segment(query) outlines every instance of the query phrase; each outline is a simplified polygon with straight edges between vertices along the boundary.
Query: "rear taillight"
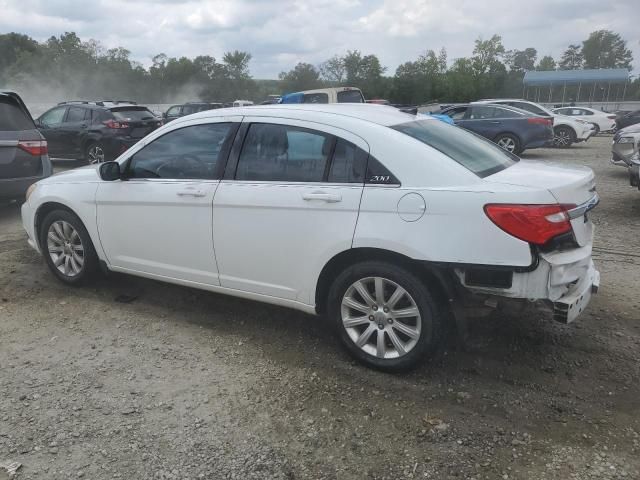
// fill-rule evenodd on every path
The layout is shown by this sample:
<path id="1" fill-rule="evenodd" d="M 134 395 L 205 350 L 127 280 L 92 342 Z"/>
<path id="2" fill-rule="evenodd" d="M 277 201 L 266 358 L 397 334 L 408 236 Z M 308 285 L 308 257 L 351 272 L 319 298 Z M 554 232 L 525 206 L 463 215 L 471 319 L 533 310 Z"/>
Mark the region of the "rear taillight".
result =
<path id="1" fill-rule="evenodd" d="M 125 122 L 119 122 L 112 119 L 103 122 L 104 125 L 111 129 L 125 129 L 129 128 L 129 124 Z"/>
<path id="2" fill-rule="evenodd" d="M 24 151 L 34 156 L 38 156 L 45 155 L 48 153 L 47 141 L 43 140 L 39 140 L 35 141 L 19 141 L 17 146 Z"/>
<path id="3" fill-rule="evenodd" d="M 553 238 L 572 231 L 568 210 L 575 208 L 575 205 L 561 205 L 557 204 L 547 205 L 496 204 L 489 204 L 484 207 L 485 212 L 492 222 L 506 232 L 515 237 L 535 245 L 543 245 Z"/>
<path id="4" fill-rule="evenodd" d="M 552 120 L 547 118 L 537 117 L 527 118 L 528 123 L 531 124 L 552 125 Z"/>

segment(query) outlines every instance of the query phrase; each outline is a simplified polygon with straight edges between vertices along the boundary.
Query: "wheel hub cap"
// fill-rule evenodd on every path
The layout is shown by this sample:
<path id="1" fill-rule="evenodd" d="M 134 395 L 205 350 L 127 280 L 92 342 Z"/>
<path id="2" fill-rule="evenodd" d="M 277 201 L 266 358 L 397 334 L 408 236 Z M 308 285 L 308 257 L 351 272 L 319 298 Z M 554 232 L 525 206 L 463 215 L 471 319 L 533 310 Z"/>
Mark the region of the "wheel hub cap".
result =
<path id="1" fill-rule="evenodd" d="M 410 352 L 416 345 L 422 330 L 422 322 L 419 310 L 415 301 L 405 289 L 396 283 L 388 279 L 380 277 L 368 277 L 355 282 L 348 288 L 343 297 L 341 308 L 341 313 L 343 325 L 350 338 L 361 350 L 375 357 L 386 359 L 398 358 Z"/>
<path id="2" fill-rule="evenodd" d="M 80 274 L 84 265 L 84 248 L 82 242 L 78 233 L 72 225 L 67 222 L 59 219 L 51 224 L 47 233 L 47 244 L 49 256 L 57 270 L 67 277 L 74 277 Z"/>

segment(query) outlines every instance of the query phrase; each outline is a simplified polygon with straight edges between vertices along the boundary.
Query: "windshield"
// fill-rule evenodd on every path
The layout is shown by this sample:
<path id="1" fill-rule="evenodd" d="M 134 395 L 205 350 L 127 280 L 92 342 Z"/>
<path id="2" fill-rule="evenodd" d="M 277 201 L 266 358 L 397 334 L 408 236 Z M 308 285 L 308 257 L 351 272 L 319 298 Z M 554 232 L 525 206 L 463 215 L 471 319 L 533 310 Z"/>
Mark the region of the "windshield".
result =
<path id="1" fill-rule="evenodd" d="M 155 116 L 151 111 L 144 107 L 125 107 L 118 109 L 111 109 L 111 111 L 117 120 L 135 121 L 155 119 Z"/>
<path id="2" fill-rule="evenodd" d="M 491 175 L 507 168 L 516 163 L 519 159 L 514 155 L 509 153 L 487 140 L 463 129 L 438 120 L 419 120 L 392 126 L 393 129 L 403 133 L 443 153 L 455 161 L 482 178 Z"/>

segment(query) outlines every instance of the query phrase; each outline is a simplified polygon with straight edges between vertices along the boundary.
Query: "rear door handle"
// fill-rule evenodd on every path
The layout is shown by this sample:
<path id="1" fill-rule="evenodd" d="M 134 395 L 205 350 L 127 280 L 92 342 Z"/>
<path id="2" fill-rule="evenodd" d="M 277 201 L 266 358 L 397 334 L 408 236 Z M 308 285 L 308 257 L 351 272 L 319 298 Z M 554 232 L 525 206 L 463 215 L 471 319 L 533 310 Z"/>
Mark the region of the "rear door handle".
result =
<path id="1" fill-rule="evenodd" d="M 204 191 L 192 189 L 187 189 L 185 190 L 179 191 L 178 190 L 177 195 L 182 197 L 186 196 L 199 197 L 203 197 L 207 194 Z"/>
<path id="2" fill-rule="evenodd" d="M 309 193 L 306 193 L 301 196 L 306 201 L 311 201 L 315 200 L 324 201 L 328 203 L 333 203 L 340 202 L 342 199 L 341 195 L 322 192 L 313 192 Z"/>

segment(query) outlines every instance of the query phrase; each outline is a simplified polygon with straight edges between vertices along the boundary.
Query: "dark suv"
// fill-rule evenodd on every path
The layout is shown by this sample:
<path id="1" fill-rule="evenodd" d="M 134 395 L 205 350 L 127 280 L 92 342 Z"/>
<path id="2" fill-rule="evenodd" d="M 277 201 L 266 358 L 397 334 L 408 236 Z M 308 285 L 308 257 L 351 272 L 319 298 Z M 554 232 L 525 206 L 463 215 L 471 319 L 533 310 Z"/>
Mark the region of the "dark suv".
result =
<path id="1" fill-rule="evenodd" d="M 188 103 L 171 106 L 163 115 L 165 122 L 169 122 L 183 116 L 203 111 L 221 108 L 225 105 L 221 103 L 193 102 L 186 102 Z"/>
<path id="2" fill-rule="evenodd" d="M 19 96 L 13 92 L 0 91 L 0 199 L 23 198 L 29 186 L 39 180 L 51 176 L 52 168 L 47 152 L 47 142 L 37 129 L 27 108 Z"/>
<path id="3" fill-rule="evenodd" d="M 36 121 L 37 127 L 47 140 L 49 145 L 49 153 L 52 158 L 73 159 L 81 159 L 91 163 L 101 163 L 115 158 L 149 133 L 162 125 L 162 120 L 155 115 L 146 107 L 130 103 L 122 103 L 118 101 L 102 101 L 96 102 L 74 101 L 62 103 L 42 114 Z"/>

